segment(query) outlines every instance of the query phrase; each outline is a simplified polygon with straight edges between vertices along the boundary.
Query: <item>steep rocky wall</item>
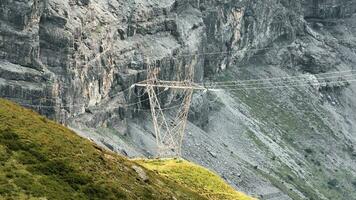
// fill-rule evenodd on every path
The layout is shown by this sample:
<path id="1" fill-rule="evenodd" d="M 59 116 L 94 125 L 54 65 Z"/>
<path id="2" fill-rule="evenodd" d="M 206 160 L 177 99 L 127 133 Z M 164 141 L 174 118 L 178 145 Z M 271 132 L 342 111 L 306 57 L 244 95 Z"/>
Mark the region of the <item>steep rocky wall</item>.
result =
<path id="1" fill-rule="evenodd" d="M 303 5 L 304 14 L 305 18 L 314 18 L 323 19 L 340 18 L 349 17 L 354 14 L 356 9 L 356 5 L 355 1 L 351 0 L 341 0 L 337 1 L 331 0 L 304 0 Z"/>
<path id="2" fill-rule="evenodd" d="M 40 16 L 41 10 L 40 6 L 39 1 L 11 1 L 5 0 L 0 3 L 1 37 L 0 58 L 5 59 L 17 64 L 28 67 L 40 69 L 40 64 L 38 61 L 39 57 L 38 30 L 38 20 Z"/>
<path id="3" fill-rule="evenodd" d="M 195 67 L 196 80 L 201 81 L 204 74 L 208 76 L 213 74 L 256 53 L 256 49 L 263 48 L 274 40 L 284 35 L 292 39 L 301 28 L 301 20 L 297 12 L 289 12 L 290 7 L 297 7 L 300 13 L 300 5 L 294 1 L 283 3 L 273 0 L 265 3 L 258 1 L 239 2 L 235 1 L 226 2 L 206 1 L 124 1 L 59 1 L 53 0 L 43 1 L 29 0 L 27 1 L 2 1 L 0 5 L 1 11 L 0 58 L 21 66 L 33 68 L 48 74 L 53 74 L 52 81 L 58 83 L 54 89 L 59 96 L 46 96 L 51 101 L 55 101 L 55 105 L 61 106 L 60 112 L 55 115 L 58 120 L 64 121 L 69 117 L 83 113 L 87 107 L 94 106 L 109 96 L 127 88 L 131 84 L 139 79 L 143 79 L 144 61 L 156 65 L 158 61 L 162 68 L 167 70 L 161 74 L 167 79 L 171 79 L 176 76 L 175 69 L 187 67 L 193 60 L 197 60 Z M 190 56 L 191 53 L 211 52 L 211 56 Z M 238 51 L 234 54 L 215 54 L 215 52 Z M 172 59 L 173 55 L 180 59 Z M 52 83 L 47 83 L 50 88 Z"/>
<path id="4" fill-rule="evenodd" d="M 54 115 L 58 120 L 66 121 L 68 117 L 83 113 L 87 107 L 96 105 L 111 94 L 115 95 L 140 79 L 144 79 L 142 73 L 145 65 L 160 62 L 167 79 L 175 76 L 172 70 L 183 68 L 189 64 L 193 58 L 189 58 L 173 61 L 165 58 L 174 54 L 178 56 L 183 53 L 201 52 L 204 39 L 202 18 L 196 17 L 198 11 L 192 7 L 184 8 L 172 1 L 161 1 L 143 2 L 109 1 L 38 1 L 29 0 L 27 1 L 2 1 L 0 5 L 1 11 L 0 58 L 20 66 L 33 68 L 43 73 L 52 74 L 52 80 L 47 85 L 57 92 L 57 96 L 50 95 L 45 97 L 51 101 L 56 101 L 56 107 L 60 106 L 60 111 Z M 197 56 L 196 73 L 197 80 L 201 80 L 203 72 L 201 59 Z M 21 99 L 16 92 L 9 90 L 10 94 Z M 51 82 L 59 83 L 55 87 Z M 37 99 L 33 96 L 34 104 Z"/>
<path id="5" fill-rule="evenodd" d="M 145 70 L 149 65 L 160 66 L 162 79 L 173 80 L 183 78 L 186 68 L 194 65 L 196 82 L 209 79 L 226 81 L 308 74 L 309 82 L 316 81 L 314 74 L 339 70 L 351 70 L 355 63 L 355 0 L 306 0 L 302 1 L 290 0 L 229 0 L 225 1 L 205 0 L 43 0 L 2 0 L 0 6 L 0 96 L 11 99 L 64 123 L 68 123 L 81 134 L 115 151 L 132 156 L 152 156 L 156 151 L 147 98 L 143 91 L 136 89 L 130 93 L 129 88 L 134 83 L 145 79 Z M 267 89 L 256 93 L 245 91 L 194 95 L 183 155 L 216 171 L 232 185 L 249 193 L 259 195 L 263 199 L 305 199 L 352 198 L 355 173 L 354 163 L 355 145 L 355 88 L 346 81 L 342 84 L 331 84 L 329 80 L 323 80 L 321 87 L 289 88 L 283 90 Z M 166 106 L 175 103 L 173 93 L 161 95 L 162 103 Z"/>

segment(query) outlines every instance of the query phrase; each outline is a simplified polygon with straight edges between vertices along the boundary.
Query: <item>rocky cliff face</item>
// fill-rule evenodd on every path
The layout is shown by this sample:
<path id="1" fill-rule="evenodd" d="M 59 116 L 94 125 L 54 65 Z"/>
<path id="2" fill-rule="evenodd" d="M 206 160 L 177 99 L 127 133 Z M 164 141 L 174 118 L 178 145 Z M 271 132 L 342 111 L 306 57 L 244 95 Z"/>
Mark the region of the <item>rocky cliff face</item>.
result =
<path id="1" fill-rule="evenodd" d="M 258 195 L 263 199 L 354 199 L 356 176 L 355 150 L 356 138 L 356 100 L 355 86 L 346 80 L 340 84 L 316 75 L 320 73 L 351 70 L 355 64 L 356 30 L 356 0 L 268 0 L 264 1 L 154 0 L 147 1 L 139 0 L 44 0 L 2 0 L 0 6 L 0 95 L 32 108 L 61 122 L 69 124 L 81 134 L 115 151 L 131 156 L 154 155 L 155 145 L 148 109 L 147 95 L 141 90 L 128 91 L 132 84 L 146 78 L 145 70 L 149 64 L 162 67 L 161 79 L 178 80 L 188 66 L 194 66 L 196 82 L 211 79 L 220 81 L 307 75 L 305 87 L 295 87 L 301 82 L 283 81 L 284 88 L 276 88 L 276 82 L 266 80 L 262 89 L 256 90 L 247 89 L 204 94 L 197 93 L 194 97 L 184 152 L 184 157 L 198 162 L 216 171 L 234 186 L 249 193 Z M 175 104 L 173 94 L 160 95 L 167 107 Z M 321 81 L 318 88 L 312 86 L 313 81 Z"/>
<path id="2" fill-rule="evenodd" d="M 305 0 L 303 3 L 304 17 L 308 19 L 313 18 L 321 19 L 325 19 L 340 18 L 349 17 L 353 15 L 355 11 L 355 2 L 351 0 L 341 0 L 337 1 L 331 0 Z"/>
<path id="3" fill-rule="evenodd" d="M 203 2 L 197 1 L 128 1 L 53 1 L 1 1 L 1 59 L 5 60 L 21 67 L 34 69 L 48 76 L 47 81 L 52 93 L 46 95 L 48 106 L 61 107 L 53 116 L 59 120 L 65 120 L 69 117 L 83 113 L 86 108 L 98 104 L 108 97 L 110 93 L 116 95 L 132 83 L 143 78 L 144 62 L 159 64 L 168 69 L 164 76 L 172 79 L 175 75 L 173 71 L 195 60 L 196 80 L 202 81 L 203 75 L 212 75 L 216 72 L 224 69 L 233 63 L 238 62 L 255 53 L 251 48 L 262 48 L 283 34 L 293 38 L 297 29 L 302 27 L 298 13 L 290 13 L 288 8 L 298 6 L 297 3 L 289 3 L 288 7 L 271 0 L 268 8 L 261 2 L 254 2 L 250 3 L 233 1 L 225 3 L 212 1 Z M 242 50 L 238 55 L 189 56 L 193 53 L 229 51 Z M 284 17 L 291 18 L 285 24 Z M 17 97 L 24 99 L 21 95 Z"/>

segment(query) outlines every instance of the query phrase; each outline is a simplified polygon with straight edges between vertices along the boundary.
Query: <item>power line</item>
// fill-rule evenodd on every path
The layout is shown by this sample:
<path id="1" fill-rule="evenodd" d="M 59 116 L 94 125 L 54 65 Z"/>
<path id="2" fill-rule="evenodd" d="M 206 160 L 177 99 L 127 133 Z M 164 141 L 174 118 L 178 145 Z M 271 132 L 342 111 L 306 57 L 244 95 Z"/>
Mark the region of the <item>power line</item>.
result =
<path id="1" fill-rule="evenodd" d="M 211 86 L 197 85 L 191 84 L 193 85 L 188 85 L 183 83 L 175 82 L 177 81 L 172 81 L 172 85 L 169 81 L 165 81 L 159 82 L 161 81 L 154 83 L 142 83 L 136 84 L 134 85 L 142 87 L 151 86 L 161 88 L 182 89 L 191 89 L 189 88 L 196 90 L 211 90 L 228 89 L 232 87 L 237 87 L 256 86 L 256 87 L 262 84 L 266 85 L 268 84 L 262 82 L 258 84 L 249 84 L 219 85 L 214 85 L 214 81 Z M 307 80 L 299 79 L 299 80 L 276 82 L 275 83 L 271 82 L 270 84 L 285 84 L 297 82 L 310 82 L 314 80 Z M 354 74 L 350 75 L 337 76 L 323 77 L 325 78 L 313 79 L 319 81 L 325 80 L 323 81 L 328 81 L 328 79 L 335 78 L 343 78 L 351 76 L 354 76 Z"/>
<path id="2" fill-rule="evenodd" d="M 274 80 L 281 80 L 286 78 L 290 80 L 285 80 L 281 82 L 277 83 L 278 84 L 282 84 L 291 83 L 291 80 L 301 83 L 305 80 L 295 78 L 304 78 L 307 76 L 292 76 L 290 77 L 284 77 L 264 79 L 258 79 L 242 81 L 240 82 L 247 82 L 260 81 L 260 83 L 245 84 L 223 85 L 217 85 L 216 83 L 227 83 L 225 82 L 214 82 L 209 84 L 216 84 L 215 86 L 200 86 L 205 89 L 212 90 L 242 90 L 240 89 L 235 89 L 232 87 L 238 87 L 249 86 L 244 89 L 258 89 L 273 88 L 277 88 L 290 87 L 288 86 L 258 86 L 265 83 L 261 81 Z M 48 103 L 49 101 L 55 104 L 62 100 L 58 97 L 54 98 L 46 98 L 34 95 L 23 90 L 23 92 L 30 96 L 34 96 L 39 97 L 40 101 L 45 100 L 46 102 L 40 102 L 43 103 Z M 122 107 L 128 107 L 138 105 L 149 100 L 149 98 L 144 99 L 130 104 L 118 104 Z M 335 76 L 325 77 L 321 78 L 317 78 L 318 81 L 327 79 L 332 78 L 343 78 L 351 76 L 356 75 L 356 74 L 349 74 L 351 75 Z M 348 70 L 344 71 L 328 73 L 314 74 L 317 75 L 324 75 L 341 73 L 350 72 L 356 71 L 356 70 Z M 77 107 L 81 108 L 87 105 L 83 104 L 81 105 L 60 106 L 60 108 L 77 108 Z M 109 97 L 114 97 L 132 89 L 133 88 L 130 87 L 117 94 Z M 163 90 L 156 95 L 159 96 L 163 94 L 166 90 Z M 307 84 L 302 85 L 316 85 L 310 82 Z M 145 93 L 139 96 L 140 97 L 145 96 Z M 53 106 L 41 106 L 43 107 L 55 107 Z M 304 82 L 310 81 L 314 81 L 312 80 L 306 80 Z M 336 82 L 346 82 L 341 80 Z M 32 106 L 39 106 L 41 105 L 29 105 Z M 270 84 L 276 84 L 276 83 L 271 82 Z M 139 110 L 139 108 L 135 108 L 137 109 L 132 110 Z M 329 83 L 335 82 L 334 81 Z M 255 86 L 257 87 L 250 87 Z M 296 85 L 299 86 L 299 84 Z"/>
<path id="3" fill-rule="evenodd" d="M 271 84 L 285 84 L 297 82 L 303 82 L 322 81 L 328 81 L 331 79 L 340 78 L 344 78 L 349 77 L 356 76 L 356 74 L 347 74 L 349 75 L 335 76 L 326 77 L 311 79 L 298 79 L 284 80 L 273 82 L 268 82 Z M 258 86 L 264 84 L 266 85 L 266 82 L 255 83 L 247 84 L 242 83 L 240 84 L 232 84 L 220 85 L 216 84 L 213 82 L 212 86 L 205 86 L 205 88 L 214 88 L 212 89 L 219 87 L 227 87 L 246 86 Z M 305 78 L 307 78 L 306 76 Z"/>
<path id="4" fill-rule="evenodd" d="M 34 107 L 51 108 L 70 108 L 81 108 L 87 105 L 83 104 L 79 105 L 77 104 L 66 106 L 59 106 L 55 105 L 51 106 L 47 106 L 35 104 L 22 104 L 20 105 L 25 105 L 30 107 Z M 136 110 L 134 111 L 141 110 L 139 111 L 147 110 L 151 110 L 149 109 L 145 109 L 135 108 L 131 109 L 127 108 L 129 107 L 141 104 L 145 102 L 149 101 L 149 98 L 145 98 L 144 100 L 140 100 L 140 101 L 128 104 L 123 104 L 125 103 L 120 104 L 116 104 L 123 108 L 130 110 Z M 40 98 L 40 102 L 42 100 L 52 100 L 54 99 L 61 100 L 61 99 L 57 97 L 55 98 Z M 167 90 L 164 90 L 157 93 L 157 96 L 159 96 L 163 94 Z M 168 108 L 163 108 L 164 110 L 168 110 L 175 107 L 166 107 Z M 56 102 L 50 102 L 53 103 L 58 103 Z M 145 95 L 141 95 L 141 97 L 143 96 Z M 12 98 L 10 99 L 14 99 L 16 98 Z M 18 100 L 22 100 L 24 99 L 20 99 Z M 180 99 L 182 98 L 181 96 Z M 47 102 L 42 102 L 45 103 Z"/>
<path id="5" fill-rule="evenodd" d="M 276 86 L 256 87 L 239 88 L 231 89 L 221 89 L 211 90 L 214 91 L 226 91 L 245 90 L 255 90 L 268 89 L 287 88 L 303 86 L 319 86 L 322 84 L 311 83 L 307 83 L 309 84 L 296 84 L 290 85 Z M 24 106 L 30 107 L 41 108 L 67 108 L 80 107 L 80 108 L 85 105 L 62 106 L 55 106 L 57 105 L 50 106 L 40 105 L 30 104 L 18 103 Z M 356 79 L 351 79 L 347 80 L 343 80 L 328 82 L 328 84 L 339 83 L 345 83 L 356 82 Z M 120 104 L 124 107 L 128 107 L 150 100 L 148 99 L 143 100 L 145 101 L 141 101 L 131 104 Z M 167 108 L 162 108 L 162 110 L 169 110 L 178 107 L 182 105 L 174 105 L 176 106 L 165 107 Z M 134 108 L 128 110 L 143 111 L 148 111 L 151 109 L 147 109 Z M 217 98 L 213 100 L 215 101 L 211 101 L 209 102 L 214 102 L 219 98 Z M 15 98 L 11 98 L 7 97 L 5 98 L 12 99 L 17 99 Z"/>
<path id="6" fill-rule="evenodd" d="M 244 88 L 226 89 L 214 89 L 217 90 L 224 90 L 228 91 L 241 90 L 253 90 L 268 89 L 285 88 L 291 87 L 306 86 L 321 86 L 324 84 L 316 83 L 307 83 L 309 84 L 305 84 L 287 85 L 279 86 L 261 87 L 250 87 Z M 339 83 L 344 83 L 355 82 L 356 80 L 356 79 L 352 79 L 350 80 L 344 80 L 328 82 L 328 84 Z"/>
<path id="7" fill-rule="evenodd" d="M 330 72 L 326 73 L 312 74 L 293 76 L 276 77 L 272 78 L 260 79 L 240 80 L 242 81 L 228 81 L 214 82 L 212 82 L 216 84 L 223 83 L 237 83 L 252 82 L 265 81 L 276 80 L 291 79 L 300 78 L 304 78 L 308 76 L 309 75 L 319 76 L 335 74 L 348 73 L 356 72 L 356 70 L 346 70 L 344 71 Z M 202 83 L 204 83 L 203 81 Z"/>
<path id="8" fill-rule="evenodd" d="M 40 105 L 30 104 L 22 103 L 18 103 L 21 105 L 26 107 L 39 108 L 54 108 L 52 109 L 61 108 L 59 109 L 67 108 L 71 108 L 75 107 L 82 108 L 82 105 L 66 106 L 58 106 L 54 105 L 52 106 Z M 150 109 L 132 108 L 129 108 L 124 106 L 123 108 L 125 108 L 127 110 L 137 111 L 148 112 L 152 110 Z M 171 106 L 163 108 L 161 109 L 163 110 L 169 110 L 180 107 L 182 105 L 180 104 L 178 105 Z M 10 99 L 15 99 L 13 98 L 7 98 Z"/>

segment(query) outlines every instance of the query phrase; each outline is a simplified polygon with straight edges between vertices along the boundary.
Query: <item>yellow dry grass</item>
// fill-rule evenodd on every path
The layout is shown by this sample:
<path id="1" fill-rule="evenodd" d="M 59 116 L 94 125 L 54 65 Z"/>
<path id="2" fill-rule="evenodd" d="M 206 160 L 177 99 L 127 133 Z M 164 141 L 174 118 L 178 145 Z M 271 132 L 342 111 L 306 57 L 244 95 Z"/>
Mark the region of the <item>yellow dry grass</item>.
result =
<path id="1" fill-rule="evenodd" d="M 254 198 L 250 197 L 243 193 L 237 191 L 225 182 L 224 180 L 214 173 L 202 167 L 187 161 L 180 159 L 158 159 L 156 160 L 137 160 L 136 162 L 145 167 L 158 173 L 159 174 L 175 181 L 179 184 L 191 189 L 211 200 L 257 200 Z"/>

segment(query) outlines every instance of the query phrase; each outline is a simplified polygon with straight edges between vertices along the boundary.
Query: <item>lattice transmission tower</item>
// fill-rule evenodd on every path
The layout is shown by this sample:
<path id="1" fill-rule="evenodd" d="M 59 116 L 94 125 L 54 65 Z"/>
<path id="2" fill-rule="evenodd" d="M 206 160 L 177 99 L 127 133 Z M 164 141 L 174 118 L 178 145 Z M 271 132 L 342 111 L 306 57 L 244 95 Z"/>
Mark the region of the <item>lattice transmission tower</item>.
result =
<path id="1" fill-rule="evenodd" d="M 158 156 L 160 157 L 181 156 L 182 150 L 182 144 L 185 133 L 188 115 L 194 90 L 205 90 L 205 88 L 194 83 L 194 64 L 192 63 L 189 65 L 185 66 L 183 72 L 177 72 L 179 77 L 182 75 L 186 77 L 180 78 L 176 81 L 167 81 L 159 79 L 160 68 L 155 66 L 148 65 L 147 73 L 147 80 L 135 84 L 135 86 L 144 87 L 149 96 L 150 106 L 158 151 Z M 176 93 L 180 94 L 182 98 L 181 104 L 176 108 L 175 116 L 167 115 L 162 107 L 157 93 L 160 89 L 167 90 L 172 90 Z"/>

